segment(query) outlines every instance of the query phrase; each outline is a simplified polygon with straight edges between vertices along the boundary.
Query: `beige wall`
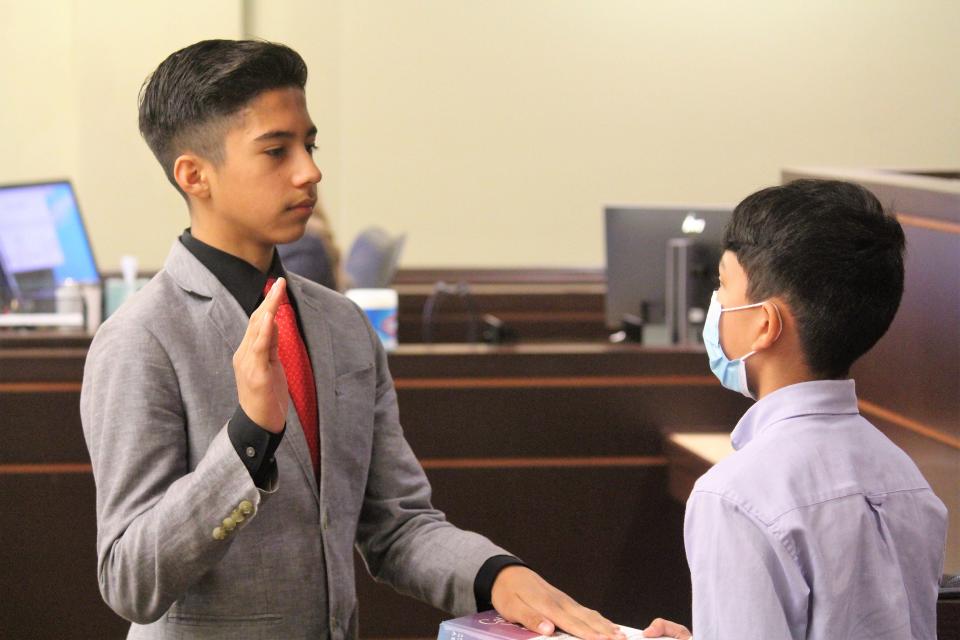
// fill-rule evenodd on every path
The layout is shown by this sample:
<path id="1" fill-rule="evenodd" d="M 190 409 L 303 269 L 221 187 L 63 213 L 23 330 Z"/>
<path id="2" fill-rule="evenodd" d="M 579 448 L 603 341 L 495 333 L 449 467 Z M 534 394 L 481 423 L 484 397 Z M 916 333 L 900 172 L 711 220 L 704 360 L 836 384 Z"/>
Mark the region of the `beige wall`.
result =
<path id="1" fill-rule="evenodd" d="M 159 165 L 139 135 L 137 123 L 137 96 L 143 81 L 162 59 L 177 49 L 198 40 L 208 38 L 235 38 L 241 36 L 241 14 L 236 0 L 140 2 L 92 1 L 76 0 L 74 63 L 78 111 L 77 184 L 84 212 L 88 214 L 90 232 L 102 268 L 115 267 L 126 252 L 139 257 L 146 267 L 159 267 L 176 235 L 189 223 L 184 201 L 166 180 Z"/>
<path id="2" fill-rule="evenodd" d="M 52 177 L 71 177 L 75 175 L 78 119 L 73 73 L 74 14 L 72 2 L 27 3 L 10 0 L 0 0 L 0 98 L 0 178 L 0 184 Z M 37 43 L 42 34 L 43 42 Z"/>
<path id="3" fill-rule="evenodd" d="M 0 183 L 66 177 L 73 179 L 101 269 L 118 269 L 120 255 L 136 254 L 146 268 L 160 267 L 172 240 L 189 223 L 183 201 L 166 181 L 157 163 L 140 137 L 137 128 L 137 94 L 144 79 L 167 54 L 194 41 L 214 37 L 238 38 L 241 33 L 241 8 L 238 0 L 170 0 L 160 3 L 95 0 L 0 0 L 0 116 L 4 153 L 0 155 Z"/>
<path id="4" fill-rule="evenodd" d="M 239 36 L 244 23 L 251 34 L 287 42 L 299 50 L 311 67 L 308 101 L 320 131 L 320 162 L 325 174 L 322 192 L 344 244 L 362 227 L 375 223 L 409 234 L 404 265 L 515 266 L 600 266 L 603 262 L 601 207 L 608 202 L 734 202 L 756 188 L 777 182 L 781 166 L 960 166 L 960 87 L 951 68 L 960 55 L 960 3 L 946 1 L 688 2 L 657 3 L 632 0 L 426 0 L 401 2 L 349 0 L 267 0 L 148 3 L 56 1 L 29 3 L 1 0 L 0 54 L 23 62 L 0 69 L 0 110 L 11 151 L 0 156 L 0 182 L 68 174 L 76 178 L 102 267 L 115 267 L 121 254 L 135 252 L 147 266 L 159 266 L 186 213 L 136 133 L 136 93 L 143 78 L 167 53 L 198 38 Z"/>

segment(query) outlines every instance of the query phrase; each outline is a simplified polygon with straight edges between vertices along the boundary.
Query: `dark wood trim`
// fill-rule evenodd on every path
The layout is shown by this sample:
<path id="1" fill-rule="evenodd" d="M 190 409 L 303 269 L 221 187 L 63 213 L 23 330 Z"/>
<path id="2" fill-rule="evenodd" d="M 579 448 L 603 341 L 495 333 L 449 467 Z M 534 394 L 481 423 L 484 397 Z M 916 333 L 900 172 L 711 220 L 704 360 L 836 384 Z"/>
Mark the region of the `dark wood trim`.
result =
<path id="1" fill-rule="evenodd" d="M 15 342 L 8 343 L 0 333 L 0 360 L 19 360 L 34 359 L 38 360 L 67 359 L 72 358 L 81 360 L 85 359 L 89 348 L 89 344 L 79 346 L 59 347 L 54 344 L 42 347 L 33 346 L 23 347 Z"/>
<path id="2" fill-rule="evenodd" d="M 955 234 L 960 234 L 960 223 L 950 222 L 922 216 L 908 214 L 896 213 L 895 215 L 897 219 L 902 225 Z"/>
<path id="3" fill-rule="evenodd" d="M 454 389 L 553 388 L 608 388 L 666 386 L 715 386 L 719 383 L 713 376 L 667 376 L 584 376 L 562 377 L 519 377 L 487 378 L 473 377 L 451 378 L 408 378 L 395 380 L 396 389 Z"/>
<path id="4" fill-rule="evenodd" d="M 452 283 L 463 281 L 473 284 L 484 283 L 606 283 L 606 273 L 604 267 L 586 268 L 569 267 L 565 268 L 531 267 L 525 268 L 472 268 L 468 267 L 450 268 L 423 267 L 419 268 L 408 267 L 399 270 L 394 280 L 394 284 L 431 284 L 441 281 Z"/>
<path id="5" fill-rule="evenodd" d="M 662 456 L 605 456 L 603 457 L 562 457 L 540 458 L 529 457 L 517 458 L 433 458 L 420 460 L 422 467 L 429 470 L 448 469 L 493 469 L 516 468 L 586 468 L 609 467 L 666 467 L 667 459 Z"/>
<path id="6" fill-rule="evenodd" d="M 906 429 L 919 435 L 937 441 L 960 451 L 960 439 L 911 419 L 903 415 L 880 406 L 874 403 L 861 399 L 858 404 L 861 412 L 870 414 L 886 421 L 900 428 Z"/>
<path id="7" fill-rule="evenodd" d="M 412 390 L 429 389 L 587 388 L 610 388 L 668 386 L 714 386 L 718 382 L 711 376 L 571 376 L 573 377 L 495 378 L 403 378 L 395 380 L 395 388 Z M 866 400 L 860 400 L 859 405 L 862 412 L 877 416 L 897 426 L 960 450 L 960 439 L 947 434 Z M 82 388 L 80 382 L 43 382 L 39 383 L 0 383 L 0 393 L 50 393 L 79 392 Z"/>
<path id="8" fill-rule="evenodd" d="M 698 478 L 713 466 L 712 462 L 674 441 L 668 437 L 664 437 L 664 448 L 665 456 L 668 461 L 668 490 L 671 496 L 680 504 L 685 504 Z"/>
<path id="9" fill-rule="evenodd" d="M 61 354 L 72 349 L 81 350 L 85 355 L 93 336 L 84 332 L 67 332 L 50 329 L 23 330 L 9 329 L 2 329 L 0 333 L 0 357 L 3 357 L 4 350 L 12 349 L 21 350 L 33 349 L 43 352 L 52 352 Z"/>
<path id="10" fill-rule="evenodd" d="M 542 323 L 553 322 L 596 322 L 601 324 L 606 320 L 603 311 L 547 311 L 543 312 L 533 311 L 508 311 L 494 313 L 496 317 L 505 322 L 525 322 L 529 323 L 538 322 Z M 458 323 L 464 324 L 473 318 L 468 312 L 459 312 L 445 313 L 437 318 L 437 322 Z"/>
<path id="11" fill-rule="evenodd" d="M 58 393 L 81 392 L 81 382 L 18 382 L 16 383 L 0 383 L 0 393 Z"/>
<path id="12" fill-rule="evenodd" d="M 59 463 L 55 464 L 0 464 L 0 475 L 50 475 L 73 474 L 92 474 L 92 465 L 88 463 Z"/>

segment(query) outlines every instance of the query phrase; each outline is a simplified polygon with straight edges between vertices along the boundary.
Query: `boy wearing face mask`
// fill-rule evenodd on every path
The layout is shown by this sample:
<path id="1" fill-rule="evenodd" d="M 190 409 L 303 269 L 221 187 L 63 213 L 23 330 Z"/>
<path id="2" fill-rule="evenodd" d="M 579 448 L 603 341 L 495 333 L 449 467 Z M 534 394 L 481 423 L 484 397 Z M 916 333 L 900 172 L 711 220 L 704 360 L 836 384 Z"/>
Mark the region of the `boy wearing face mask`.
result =
<path id="1" fill-rule="evenodd" d="M 859 414 L 854 381 L 848 378 L 851 365 L 877 342 L 892 322 L 902 295 L 904 236 L 899 224 L 866 188 L 838 181 L 800 180 L 757 192 L 739 203 L 725 232 L 719 284 L 708 313 L 703 336 L 712 369 L 725 387 L 757 400 L 731 433 L 735 452 L 699 478 L 687 503 L 684 535 L 693 588 L 693 629 L 698 640 L 725 638 L 851 638 L 936 638 L 936 602 L 945 549 L 946 510 L 909 457 Z M 658 619 L 644 633 L 649 636 L 691 637 L 685 626 Z"/>

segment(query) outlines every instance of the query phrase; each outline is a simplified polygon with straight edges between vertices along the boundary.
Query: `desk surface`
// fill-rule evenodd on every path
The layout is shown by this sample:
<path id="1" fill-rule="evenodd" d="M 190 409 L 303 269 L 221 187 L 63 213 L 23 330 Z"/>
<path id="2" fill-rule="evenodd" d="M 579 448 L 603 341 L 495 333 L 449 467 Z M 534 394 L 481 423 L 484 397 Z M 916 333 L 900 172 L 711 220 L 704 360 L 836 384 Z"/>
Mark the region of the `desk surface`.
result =
<path id="1" fill-rule="evenodd" d="M 734 452 L 731 443 L 729 434 L 725 433 L 674 433 L 669 435 L 669 441 L 687 450 L 712 466 Z"/>

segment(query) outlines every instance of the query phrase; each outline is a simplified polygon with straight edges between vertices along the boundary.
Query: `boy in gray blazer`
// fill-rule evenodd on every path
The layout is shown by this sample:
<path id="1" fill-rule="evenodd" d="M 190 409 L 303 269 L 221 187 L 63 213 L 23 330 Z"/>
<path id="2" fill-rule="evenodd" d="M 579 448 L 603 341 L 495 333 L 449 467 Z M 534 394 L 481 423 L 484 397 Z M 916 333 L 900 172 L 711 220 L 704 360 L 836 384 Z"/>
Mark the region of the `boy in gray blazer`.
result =
<path id="1" fill-rule="evenodd" d="M 265 42 L 216 40 L 197 43 L 170 55 L 145 83 L 140 96 L 140 131 L 190 211 L 191 228 L 175 241 L 162 271 L 100 328 L 87 358 L 81 400 L 82 422 L 97 485 L 99 583 L 103 597 L 117 613 L 132 621 L 129 638 L 356 638 L 358 627 L 352 552 L 355 543 L 374 578 L 458 616 L 493 604 L 503 616 L 548 635 L 558 628 L 592 639 L 624 637 L 614 625 L 573 601 L 484 537 L 455 528 L 431 504 L 429 483 L 401 432 L 396 395 L 383 349 L 360 309 L 339 294 L 285 271 L 273 247 L 299 238 L 315 205 L 321 174 L 312 158 L 316 133 L 305 103 L 306 66 L 301 57 L 285 46 Z"/>

